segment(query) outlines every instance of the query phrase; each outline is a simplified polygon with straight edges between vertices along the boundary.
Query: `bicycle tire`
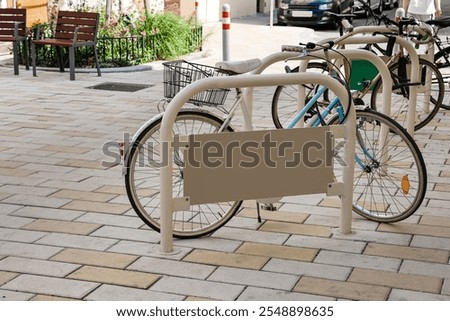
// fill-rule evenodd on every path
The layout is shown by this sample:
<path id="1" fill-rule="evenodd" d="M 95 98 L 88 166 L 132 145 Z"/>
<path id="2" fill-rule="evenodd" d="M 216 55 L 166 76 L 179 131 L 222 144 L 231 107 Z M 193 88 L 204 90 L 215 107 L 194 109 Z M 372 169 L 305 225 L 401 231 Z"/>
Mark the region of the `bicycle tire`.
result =
<path id="1" fill-rule="evenodd" d="M 287 85 L 285 86 L 277 86 L 272 99 L 271 113 L 273 122 L 276 128 L 286 128 L 289 123 L 297 112 L 298 92 L 298 85 Z M 315 62 L 309 62 L 307 68 L 308 72 L 314 71 L 328 74 L 328 68 L 327 63 Z M 334 97 L 330 91 L 326 91 L 323 96 L 324 98 L 323 102 L 316 103 L 316 106 L 320 108 L 321 104 L 323 103 L 327 105 Z M 316 85 L 308 86 L 306 83 L 306 100 L 308 100 L 309 94 L 313 93 L 316 88 Z M 299 72 L 299 67 L 295 67 L 291 72 Z"/>
<path id="2" fill-rule="evenodd" d="M 421 82 L 425 83 L 425 74 L 429 69 L 432 73 L 432 86 L 430 92 L 421 91 L 419 87 L 417 96 L 416 113 L 416 117 L 414 126 L 414 130 L 419 130 L 428 124 L 434 117 L 439 110 L 444 97 L 445 88 L 442 76 L 438 68 L 433 63 L 423 59 L 419 59 L 419 64 L 422 66 L 421 71 Z M 392 65 L 389 68 L 393 82 L 393 91 L 391 107 L 391 117 L 406 128 L 407 122 L 407 115 L 409 103 L 409 85 L 410 79 L 403 79 L 399 74 L 400 63 L 397 62 Z M 373 110 L 381 111 L 382 101 L 382 81 L 380 78 L 374 85 L 371 97 L 371 106 Z M 427 103 L 428 93 L 430 101 L 428 110 L 424 107 Z M 410 65 L 409 60 L 407 65 Z"/>
<path id="3" fill-rule="evenodd" d="M 435 64 L 441 72 L 444 80 L 444 84 L 448 84 L 448 88 L 450 89 L 450 46 L 445 48 L 444 48 L 435 54 L 434 59 Z M 444 99 L 440 107 L 446 110 L 450 110 L 450 95 L 444 95 Z M 445 70 L 445 72 L 444 72 L 440 70 Z M 449 62 L 446 61 L 448 60 Z"/>
<path id="4" fill-rule="evenodd" d="M 159 164 L 162 160 L 159 151 L 161 150 L 160 131 L 162 119 L 162 113 L 151 120 L 130 144 L 126 157 L 126 167 L 125 182 L 127 195 L 133 208 L 139 217 L 150 227 L 159 232 L 160 228 L 160 184 L 159 180 L 161 167 Z M 173 235 L 178 238 L 193 238 L 210 234 L 228 222 L 237 212 L 243 201 L 194 205 L 190 206 L 189 210 L 173 212 Z M 173 128 L 174 134 L 184 135 L 216 132 L 224 122 L 220 118 L 206 111 L 197 110 L 181 110 L 177 116 Z M 172 159 L 173 163 L 173 186 L 174 196 L 183 196 L 183 155 L 175 151 Z M 232 128 L 228 126 L 225 131 L 233 132 Z"/>
<path id="5" fill-rule="evenodd" d="M 414 140 L 403 127 L 389 117 L 366 107 L 366 110 L 356 110 L 356 124 L 357 130 L 354 183 L 353 190 L 353 210 L 358 214 L 372 221 L 387 223 L 391 223 L 403 220 L 415 213 L 422 203 L 426 193 L 427 183 L 427 169 L 420 150 Z M 386 139 L 387 153 L 383 154 L 383 150 L 379 145 L 382 125 L 387 126 Z M 335 115 L 330 121 L 329 125 L 340 123 L 339 116 Z M 336 151 L 336 159 L 343 159 L 338 155 L 343 151 Z M 339 164 L 336 165 L 335 173 L 339 173 Z M 383 155 L 389 157 L 383 161 Z M 367 146 L 365 154 L 362 149 Z M 357 156 L 361 163 L 356 161 Z"/>

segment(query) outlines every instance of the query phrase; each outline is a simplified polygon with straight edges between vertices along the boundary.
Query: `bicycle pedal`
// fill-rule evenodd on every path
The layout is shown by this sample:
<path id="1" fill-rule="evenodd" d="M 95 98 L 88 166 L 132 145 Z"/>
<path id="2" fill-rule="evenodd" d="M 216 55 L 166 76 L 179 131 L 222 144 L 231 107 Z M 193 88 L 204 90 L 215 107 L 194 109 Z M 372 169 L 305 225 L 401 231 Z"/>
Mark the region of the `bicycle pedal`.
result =
<path id="1" fill-rule="evenodd" d="M 122 159 L 124 157 L 125 153 L 125 142 L 118 142 L 119 153 Z"/>
<path id="2" fill-rule="evenodd" d="M 277 208 L 274 204 L 270 203 L 271 204 L 263 204 L 261 205 L 261 209 L 269 211 L 276 211 L 277 209 Z"/>
<path id="3" fill-rule="evenodd" d="M 360 98 L 355 98 L 354 101 L 353 100 L 355 106 L 360 106 L 358 107 L 362 106 L 365 107 L 366 105 L 366 103 Z"/>

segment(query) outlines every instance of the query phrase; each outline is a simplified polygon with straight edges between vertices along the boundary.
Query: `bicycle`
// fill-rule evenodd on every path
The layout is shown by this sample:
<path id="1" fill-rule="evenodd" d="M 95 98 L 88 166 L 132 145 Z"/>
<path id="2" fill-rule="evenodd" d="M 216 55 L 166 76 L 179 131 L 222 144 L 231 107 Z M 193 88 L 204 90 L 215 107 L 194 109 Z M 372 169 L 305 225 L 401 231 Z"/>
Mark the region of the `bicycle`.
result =
<path id="1" fill-rule="evenodd" d="M 444 96 L 445 87 L 442 75 L 434 64 L 424 59 L 419 59 L 419 65 L 421 66 L 420 81 L 416 83 L 411 82 L 411 61 L 405 57 L 402 50 L 392 53 L 395 42 L 394 33 L 399 33 L 396 22 L 390 19 L 385 15 L 376 15 L 369 9 L 372 15 L 378 19 L 379 23 L 384 22 L 394 28 L 390 30 L 379 26 L 380 34 L 389 37 L 388 47 L 385 51 L 378 44 L 371 44 L 364 47 L 364 49 L 373 51 L 372 46 L 377 48 L 388 57 L 392 57 L 387 61 L 393 82 L 393 91 L 391 111 L 391 116 L 405 127 L 409 103 L 410 87 L 417 86 L 417 99 L 414 127 L 415 131 L 421 128 L 431 121 L 438 111 Z M 282 128 L 296 110 L 292 108 L 297 104 L 297 88 L 290 86 L 279 86 L 275 90 L 272 102 L 272 117 L 276 128 Z M 380 110 L 380 105 L 382 94 L 382 82 L 377 70 L 373 78 L 361 81 L 362 88 L 356 89 L 353 96 L 356 105 L 365 105 L 364 97 L 371 92 L 370 105 L 374 110 Z M 341 36 L 333 41 L 338 48 L 342 48 L 345 40 L 357 34 L 352 26 L 345 20 L 350 15 L 341 15 L 330 13 L 341 26 L 340 31 Z M 322 62 L 310 62 L 306 70 L 318 70 L 323 73 L 328 73 L 327 64 Z M 413 20 L 404 20 L 401 25 L 412 26 L 417 23 Z M 298 72 L 299 68 L 294 68 L 289 72 Z M 378 31 L 377 26 L 372 31 Z M 343 75 L 342 78 L 350 78 Z"/>
<path id="2" fill-rule="evenodd" d="M 445 96 L 445 83 L 448 82 L 443 76 L 441 71 L 450 66 L 448 55 L 450 48 L 445 53 L 441 40 L 438 36 L 438 30 L 450 25 L 449 21 L 442 20 L 436 23 L 442 27 L 432 27 L 434 20 L 426 21 L 417 21 L 413 18 L 401 18 L 398 24 L 399 35 L 403 34 L 403 28 L 411 23 L 404 24 L 408 20 L 415 24 L 419 25 L 421 30 L 429 30 L 425 34 L 418 32 L 411 32 L 407 34 L 411 41 L 416 44 L 416 49 L 422 44 L 428 44 L 428 48 L 425 51 L 425 53 L 420 55 L 420 65 L 426 64 L 428 69 L 431 71 L 431 75 L 422 68 L 421 73 L 421 84 L 432 83 L 430 99 L 435 108 L 431 108 L 426 104 L 421 104 L 422 107 L 416 109 L 416 114 L 424 120 L 416 122 L 415 130 L 422 128 L 431 121 L 439 110 L 438 106 L 445 109 L 450 108 L 447 101 L 450 99 Z M 398 83 L 407 82 L 410 71 L 410 66 L 408 61 L 403 58 L 391 66 L 393 78 L 396 78 Z M 392 104 L 401 106 L 394 115 L 398 121 L 405 120 L 406 108 L 400 108 L 407 105 L 407 99 L 409 94 L 407 88 L 397 88 L 396 101 Z M 372 16 L 375 22 L 379 25 L 384 24 L 388 26 L 396 23 L 383 15 L 377 15 L 372 12 Z M 377 93 L 380 87 L 375 85 L 371 99 L 371 106 L 376 109 L 377 103 Z M 376 44 L 367 49 L 375 48 L 382 54 L 386 55 L 386 51 Z M 432 61 L 437 68 L 439 73 L 430 65 Z M 422 91 L 421 87 L 426 88 L 422 84 L 419 90 Z M 437 90 L 439 95 L 435 94 Z M 444 62 L 441 61 L 443 57 Z M 442 94 L 442 101 L 440 99 Z M 437 53 L 435 48 L 438 49 Z"/>
<path id="3" fill-rule="evenodd" d="M 444 17 L 442 16 L 438 18 L 420 22 L 427 25 L 433 30 L 431 35 L 433 39 L 435 47 L 434 50 L 433 62 L 437 67 L 443 74 L 444 83 L 449 83 L 450 79 L 449 71 L 450 65 L 450 41 L 448 35 L 444 41 L 439 35 L 439 31 L 446 28 L 450 27 L 450 17 Z M 445 94 L 441 105 L 442 109 L 450 110 L 450 96 Z"/>

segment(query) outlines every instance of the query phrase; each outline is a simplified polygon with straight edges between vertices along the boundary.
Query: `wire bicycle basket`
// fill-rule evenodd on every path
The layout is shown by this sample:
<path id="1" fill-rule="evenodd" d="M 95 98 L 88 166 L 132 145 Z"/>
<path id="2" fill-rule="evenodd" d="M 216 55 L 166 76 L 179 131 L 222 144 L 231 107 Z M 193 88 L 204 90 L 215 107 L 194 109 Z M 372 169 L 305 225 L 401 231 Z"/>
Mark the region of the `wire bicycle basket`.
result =
<path id="1" fill-rule="evenodd" d="M 171 100 L 180 90 L 196 80 L 211 77 L 229 75 L 225 71 L 214 67 L 188 62 L 184 60 L 177 60 L 163 63 L 164 69 L 163 81 L 164 87 L 164 97 Z M 203 91 L 195 95 L 188 100 L 188 102 L 198 105 L 216 106 L 223 105 L 230 89 L 221 88 L 217 89 L 212 89 Z"/>

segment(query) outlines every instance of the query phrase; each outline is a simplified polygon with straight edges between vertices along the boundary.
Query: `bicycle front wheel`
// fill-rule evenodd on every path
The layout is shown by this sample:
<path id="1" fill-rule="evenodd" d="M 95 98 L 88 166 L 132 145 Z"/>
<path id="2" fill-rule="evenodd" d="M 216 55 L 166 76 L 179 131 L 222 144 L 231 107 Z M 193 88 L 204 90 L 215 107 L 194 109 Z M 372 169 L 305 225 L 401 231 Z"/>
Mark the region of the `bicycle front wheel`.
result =
<path id="1" fill-rule="evenodd" d="M 419 63 L 421 67 L 420 80 L 420 84 L 417 88 L 417 95 L 416 112 L 414 126 L 414 130 L 419 130 L 431 121 L 438 111 L 443 101 L 445 89 L 443 79 L 441 74 L 437 67 L 432 63 L 423 59 L 419 59 Z M 409 96 L 411 85 L 411 63 L 409 60 L 404 67 L 405 71 L 402 71 L 403 67 L 402 63 L 396 62 L 389 68 L 393 82 L 391 110 L 391 117 L 404 127 L 407 127 L 407 117 L 409 106 Z M 382 80 L 380 79 L 374 86 L 371 98 L 371 106 L 374 110 L 381 111 L 383 98 L 382 91 Z M 426 81 L 431 79 L 431 85 Z"/>
<path id="2" fill-rule="evenodd" d="M 421 153 L 416 143 L 404 128 L 387 116 L 369 109 L 356 111 L 356 144 L 355 167 L 353 198 L 353 210 L 364 217 L 373 221 L 389 223 L 402 220 L 413 214 L 420 206 L 425 196 L 427 184 L 427 176 L 426 167 Z M 339 124 L 339 119 L 336 115 L 329 124 Z M 337 150 L 336 155 L 337 160 L 342 160 L 342 151 Z M 335 174 L 339 178 L 339 161 L 337 162 Z"/>
<path id="3" fill-rule="evenodd" d="M 287 85 L 285 86 L 278 86 L 275 91 L 272 100 L 272 110 L 271 110 L 273 122 L 276 128 L 287 128 L 292 120 L 298 112 L 299 92 L 299 85 Z M 323 108 L 326 108 L 336 95 L 332 92 L 328 90 L 315 103 L 313 108 L 311 108 L 305 116 L 305 122 L 319 111 L 323 111 Z M 327 63 L 317 62 L 309 62 L 307 68 L 307 72 L 315 72 L 324 74 L 328 74 L 328 68 Z M 305 104 L 313 97 L 318 87 L 317 84 L 304 84 L 303 86 L 305 90 Z M 291 72 L 299 72 L 299 67 L 295 67 Z"/>
<path id="4" fill-rule="evenodd" d="M 125 182 L 128 197 L 133 208 L 140 218 L 150 227 L 156 231 L 160 231 L 160 171 L 164 160 L 160 155 L 164 147 L 160 140 L 160 134 L 162 115 L 158 115 L 134 140 L 127 151 Z M 240 208 L 242 201 L 208 204 L 193 205 L 187 210 L 173 212 L 173 235 L 178 238 L 192 238 L 210 234 L 228 222 Z M 223 123 L 221 119 L 205 111 L 191 110 L 183 110 L 177 116 L 173 128 L 174 135 L 186 136 L 192 134 L 217 133 Z M 183 152 L 175 150 L 171 160 L 173 165 L 172 183 L 174 197 L 183 197 L 184 183 L 184 161 Z M 230 126 L 224 131 L 233 131 Z"/>

